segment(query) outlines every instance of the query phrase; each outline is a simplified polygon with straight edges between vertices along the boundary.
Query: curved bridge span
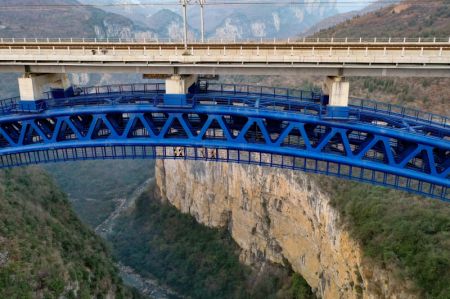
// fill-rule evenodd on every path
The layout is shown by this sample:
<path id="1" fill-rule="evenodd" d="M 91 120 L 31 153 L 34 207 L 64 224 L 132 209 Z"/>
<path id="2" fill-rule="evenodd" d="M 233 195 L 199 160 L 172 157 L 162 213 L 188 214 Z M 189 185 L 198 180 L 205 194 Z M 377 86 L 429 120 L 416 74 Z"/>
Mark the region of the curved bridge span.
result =
<path id="1" fill-rule="evenodd" d="M 163 105 L 164 84 L 138 84 L 128 85 L 82 88 L 79 95 L 69 98 L 45 100 L 38 112 L 25 111 L 20 107 L 18 98 L 0 101 L 0 168 L 50 162 L 95 159 L 185 159 L 229 162 L 286 168 L 335 176 L 403 190 L 443 200 L 450 200 L 450 118 L 371 101 L 354 99 L 350 101 L 350 117 L 345 119 L 328 118 L 321 94 L 295 90 L 234 85 L 208 84 L 194 93 L 183 106 Z"/>

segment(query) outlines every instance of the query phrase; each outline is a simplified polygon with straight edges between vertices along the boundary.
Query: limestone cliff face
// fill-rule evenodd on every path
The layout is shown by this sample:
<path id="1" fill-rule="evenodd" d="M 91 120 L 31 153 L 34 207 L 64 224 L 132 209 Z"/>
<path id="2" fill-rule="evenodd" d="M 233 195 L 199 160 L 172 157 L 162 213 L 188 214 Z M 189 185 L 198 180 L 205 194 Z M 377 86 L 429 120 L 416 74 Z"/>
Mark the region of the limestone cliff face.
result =
<path id="1" fill-rule="evenodd" d="M 246 263 L 252 264 L 266 259 L 281 264 L 291 263 L 293 269 L 304 277 L 320 298 L 415 298 L 411 285 L 405 282 L 396 280 L 388 271 L 363 262 L 361 249 L 340 223 L 338 211 L 331 206 L 329 197 L 323 193 L 313 180 L 303 173 L 283 170 L 233 164 L 189 161 L 158 161 L 156 165 L 157 194 L 164 200 L 168 201 L 183 212 L 193 215 L 199 222 L 212 227 L 227 227 L 234 239 L 242 249 L 241 260 Z"/>

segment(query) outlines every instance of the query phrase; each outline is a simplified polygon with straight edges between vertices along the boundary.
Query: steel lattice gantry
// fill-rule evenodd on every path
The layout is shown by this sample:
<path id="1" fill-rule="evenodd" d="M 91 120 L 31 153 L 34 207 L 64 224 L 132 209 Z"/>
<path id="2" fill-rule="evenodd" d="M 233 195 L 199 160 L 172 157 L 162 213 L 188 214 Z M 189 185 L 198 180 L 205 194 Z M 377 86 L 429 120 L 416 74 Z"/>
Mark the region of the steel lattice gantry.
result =
<path id="1" fill-rule="evenodd" d="M 195 93 L 184 106 L 164 106 L 162 90 L 150 84 L 137 85 L 98 87 L 82 90 L 81 95 L 70 98 L 45 100 L 45 108 L 36 114 L 21 110 L 17 99 L 2 101 L 0 107 L 0 167 L 11 167 L 37 163 L 86 159 L 161 158 L 207 160 L 271 166 L 325 174 L 391 187 L 450 201 L 450 122 L 448 118 L 369 101 L 352 100 L 350 104 L 350 116 L 346 121 L 326 118 L 326 106 L 321 104 L 319 94 L 281 89 L 259 90 L 233 85 L 209 85 L 207 89 Z"/>

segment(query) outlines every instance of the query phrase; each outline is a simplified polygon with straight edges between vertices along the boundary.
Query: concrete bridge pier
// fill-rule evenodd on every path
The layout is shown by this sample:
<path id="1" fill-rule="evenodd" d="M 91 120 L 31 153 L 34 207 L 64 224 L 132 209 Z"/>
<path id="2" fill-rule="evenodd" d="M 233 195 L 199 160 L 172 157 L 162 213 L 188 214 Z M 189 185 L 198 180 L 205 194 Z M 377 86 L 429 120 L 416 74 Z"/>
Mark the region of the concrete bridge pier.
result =
<path id="1" fill-rule="evenodd" d="M 166 90 L 166 94 L 164 96 L 164 105 L 177 106 L 184 106 L 188 105 L 189 94 L 190 94 L 194 91 L 193 88 L 195 88 L 195 84 L 197 81 L 197 75 L 173 75 L 165 81 Z"/>
<path id="2" fill-rule="evenodd" d="M 44 91 L 49 88 L 52 98 L 60 98 L 69 97 L 74 95 L 74 91 L 66 74 L 34 74 L 28 73 L 18 79 L 19 84 L 20 102 L 21 109 L 32 110 L 39 110 L 44 99 L 48 98 Z"/>
<path id="3" fill-rule="evenodd" d="M 348 106 L 349 100 L 349 82 L 344 79 L 346 78 L 339 76 L 334 76 L 332 77 L 327 77 L 323 88 L 325 97 L 328 98 L 327 113 L 327 117 L 338 118 L 348 118 L 349 114 L 349 110 Z"/>

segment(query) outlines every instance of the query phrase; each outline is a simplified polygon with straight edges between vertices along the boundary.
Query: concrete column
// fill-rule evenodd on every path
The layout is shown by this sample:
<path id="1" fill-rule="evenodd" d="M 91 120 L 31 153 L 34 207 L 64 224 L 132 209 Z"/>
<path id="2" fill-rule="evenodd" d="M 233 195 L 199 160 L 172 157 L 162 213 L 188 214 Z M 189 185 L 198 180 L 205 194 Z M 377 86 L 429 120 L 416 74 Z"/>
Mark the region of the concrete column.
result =
<path id="1" fill-rule="evenodd" d="M 20 96 L 21 101 L 33 101 L 43 99 L 44 96 L 43 91 L 44 87 L 43 80 L 40 79 L 42 78 L 31 76 L 26 76 L 18 79 Z"/>
<path id="2" fill-rule="evenodd" d="M 326 116 L 332 118 L 341 118 L 345 119 L 349 117 L 349 110 L 348 106 L 349 98 L 349 82 L 345 81 L 344 77 L 328 77 L 325 82 L 324 87 L 324 94 L 328 99 L 328 104 L 326 108 Z"/>
<path id="3" fill-rule="evenodd" d="M 329 106 L 346 107 L 348 106 L 349 96 L 349 82 L 345 81 L 344 77 L 327 77 L 325 84 L 324 93 L 329 96 Z"/>
<path id="4" fill-rule="evenodd" d="M 190 88 L 195 84 L 197 80 L 197 76 L 193 75 L 186 76 L 174 75 L 167 79 L 166 79 L 165 83 L 166 93 L 164 96 L 164 105 L 178 106 L 182 106 L 187 105 Z"/>
<path id="5" fill-rule="evenodd" d="M 44 99 L 44 92 L 46 88 L 68 90 L 66 89 L 70 88 L 70 83 L 68 79 L 66 74 L 25 74 L 23 77 L 19 78 L 19 87 L 20 97 L 22 101 L 34 101 Z"/>
<path id="6" fill-rule="evenodd" d="M 41 103 L 48 97 L 43 93 L 49 88 L 53 98 L 60 98 L 68 96 L 73 96 L 73 90 L 68 79 L 66 74 L 30 74 L 28 73 L 18 79 L 20 98 L 20 104 L 23 109 L 31 110 L 35 110 L 39 107 L 43 107 Z"/>
<path id="7" fill-rule="evenodd" d="M 192 76 L 194 75 L 186 76 L 174 75 L 167 79 L 166 80 L 166 94 L 188 94 L 189 88 L 196 82 L 197 78 L 197 76 Z"/>

